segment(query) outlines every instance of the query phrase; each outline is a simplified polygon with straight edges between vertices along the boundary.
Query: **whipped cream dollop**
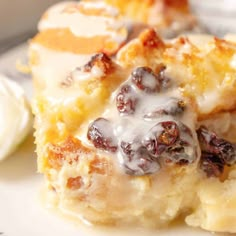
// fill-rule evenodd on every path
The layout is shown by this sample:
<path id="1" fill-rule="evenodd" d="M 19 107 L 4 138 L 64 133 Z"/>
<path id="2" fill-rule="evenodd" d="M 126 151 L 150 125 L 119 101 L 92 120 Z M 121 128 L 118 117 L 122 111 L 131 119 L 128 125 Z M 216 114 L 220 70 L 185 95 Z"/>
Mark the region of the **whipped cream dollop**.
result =
<path id="1" fill-rule="evenodd" d="M 5 76 L 0 74 L 0 161 L 4 159 L 10 155 L 18 146 L 24 139 L 32 129 L 32 114 L 30 110 L 30 107 L 26 99 L 23 89 L 15 82 L 11 80 Z"/>

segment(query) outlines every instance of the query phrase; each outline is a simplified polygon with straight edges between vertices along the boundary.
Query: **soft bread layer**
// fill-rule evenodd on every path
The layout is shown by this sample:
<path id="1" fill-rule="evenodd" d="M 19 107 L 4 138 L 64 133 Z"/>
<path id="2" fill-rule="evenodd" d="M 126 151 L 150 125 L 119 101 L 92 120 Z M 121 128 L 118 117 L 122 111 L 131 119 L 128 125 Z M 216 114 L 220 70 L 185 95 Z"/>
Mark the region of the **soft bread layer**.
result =
<path id="1" fill-rule="evenodd" d="M 193 214 L 189 215 L 186 219 L 186 224 L 196 227 L 200 227 L 207 230 L 212 231 L 223 232 L 227 232 L 236 233 L 235 219 L 236 219 L 235 213 L 236 207 L 236 193 L 235 189 L 236 185 L 236 179 L 235 167 L 230 171 L 227 181 L 226 179 L 223 183 L 215 179 L 207 179 L 201 182 L 198 188 L 197 194 L 200 201 L 199 205 L 196 209 Z"/>
<path id="2" fill-rule="evenodd" d="M 185 220 L 188 225 L 195 227 L 200 227 L 206 230 L 218 232 L 229 232 L 234 233 L 236 232 L 235 223 L 236 217 L 235 213 L 236 209 L 236 200 L 235 183 L 236 185 L 235 164 L 234 166 L 226 168 L 225 175 L 221 180 L 214 178 L 206 178 L 202 179 L 196 187 L 196 192 L 198 203 L 195 208 L 193 212 L 187 216 Z M 209 127 L 209 129 L 215 132 L 222 137 L 235 143 L 236 139 L 236 133 L 235 112 L 223 112 L 211 116 L 207 119 L 200 122 L 200 124 Z"/>
<path id="3" fill-rule="evenodd" d="M 142 225 L 148 227 L 162 227 L 182 213 L 186 210 L 190 210 L 193 201 L 197 202 L 195 193 L 190 186 L 197 185 L 199 178 L 198 173 L 195 174 L 194 168 L 182 169 L 176 172 L 172 170 L 165 170 L 156 175 L 141 177 L 130 177 L 120 172 L 110 157 L 103 157 L 92 152 L 82 150 L 83 154 L 78 157 L 79 161 L 72 162 L 72 164 L 64 162 L 60 170 L 48 172 L 49 183 L 61 193 L 56 196 L 58 202 L 58 206 L 64 212 L 90 222 L 100 224 Z M 74 156 L 79 155 L 81 149 L 78 141 L 75 141 L 77 147 L 75 148 L 76 152 Z M 189 173 L 194 174 L 194 178 L 188 178 Z M 61 148 L 66 147 L 62 143 Z M 55 150 L 53 155 L 50 155 L 55 157 Z M 60 155 L 59 151 L 56 155 Z M 156 181 L 159 179 L 163 181 Z"/>

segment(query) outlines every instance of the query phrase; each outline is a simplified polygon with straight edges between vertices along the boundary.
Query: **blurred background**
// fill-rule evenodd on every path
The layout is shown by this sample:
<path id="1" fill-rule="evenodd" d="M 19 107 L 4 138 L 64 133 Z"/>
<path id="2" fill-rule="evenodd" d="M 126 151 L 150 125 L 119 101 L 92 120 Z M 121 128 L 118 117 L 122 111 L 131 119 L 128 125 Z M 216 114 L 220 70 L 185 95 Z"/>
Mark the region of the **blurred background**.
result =
<path id="1" fill-rule="evenodd" d="M 36 32 L 37 27 L 37 23 L 39 19 L 42 14 L 48 7 L 54 3 L 61 1 L 59 0 L 10 0 L 12 1 L 4 0 L 0 0 L 0 53 L 28 39 L 32 35 Z"/>
<path id="2" fill-rule="evenodd" d="M 190 8 L 193 13 L 196 17 L 198 21 L 201 25 L 203 25 L 207 32 L 215 35 L 221 37 L 225 36 L 227 34 L 231 34 L 236 33 L 236 0 L 188 0 L 189 2 Z"/>

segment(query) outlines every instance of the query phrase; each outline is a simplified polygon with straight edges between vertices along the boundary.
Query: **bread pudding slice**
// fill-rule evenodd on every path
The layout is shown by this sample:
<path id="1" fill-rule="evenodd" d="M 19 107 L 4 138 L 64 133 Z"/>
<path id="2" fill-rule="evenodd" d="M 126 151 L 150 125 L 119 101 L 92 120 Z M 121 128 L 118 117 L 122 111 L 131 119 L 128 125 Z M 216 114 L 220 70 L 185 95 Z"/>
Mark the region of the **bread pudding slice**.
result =
<path id="1" fill-rule="evenodd" d="M 132 41 L 121 50 L 116 58 L 111 59 L 105 53 L 95 54 L 86 65 L 76 67 L 60 80 L 52 78 L 50 82 L 43 87 L 37 87 L 33 107 L 36 118 L 35 124 L 38 161 L 38 170 L 45 175 L 49 191 L 54 192 L 55 200 L 62 211 L 83 220 L 98 224 L 137 225 L 156 227 L 165 226 L 180 215 L 185 216 L 188 225 L 201 227 L 210 231 L 229 232 L 236 232 L 235 223 L 236 194 L 234 193 L 235 177 L 235 146 L 230 142 L 235 138 L 233 126 L 235 100 L 233 79 L 236 72 L 232 62 L 236 51 L 235 44 L 219 39 L 210 39 L 208 45 L 197 44 L 197 40 L 182 38 L 165 42 L 151 29 L 142 33 L 139 38 Z M 207 98 L 216 94 L 214 100 Z M 37 85 L 37 72 L 34 76 Z"/>
<path id="2" fill-rule="evenodd" d="M 140 67 L 132 73 L 143 73 L 151 81 L 146 83 L 148 88 L 143 90 L 130 84 L 131 76 L 129 71 L 120 66 L 103 54 L 98 54 L 87 64 L 74 70 L 71 74 L 71 84 L 66 86 L 58 84 L 54 89 L 50 88 L 37 93 L 34 102 L 36 137 L 39 171 L 45 174 L 49 188 L 57 194 L 58 207 L 69 213 L 94 223 L 117 224 L 138 224 L 148 226 L 162 226 L 191 207 L 191 203 L 195 198 L 195 194 L 191 187 L 196 185 L 201 175 L 197 170 L 199 151 L 195 129 L 196 116 L 191 114 L 191 100 L 183 99 L 180 90 L 173 91 L 171 87 L 175 82 L 162 75 L 164 68 L 160 65 L 159 72 L 154 72 L 148 67 Z M 163 144 L 159 151 L 151 147 L 153 133 L 160 131 L 159 142 Z M 165 151 L 165 146 L 174 143 L 173 150 Z M 169 156 L 167 152 L 172 152 L 175 148 L 179 154 Z M 159 152 L 163 154 L 163 158 L 158 160 Z M 194 173 L 193 178 L 189 178 L 189 175 Z M 137 113 L 133 113 L 137 108 Z"/>
<path id="3" fill-rule="evenodd" d="M 133 40 L 121 49 L 116 57 L 111 58 L 125 41 L 128 33 L 125 23 L 119 31 L 114 25 L 106 38 L 97 33 L 97 37 L 102 41 L 103 47 L 90 35 L 83 35 L 83 39 L 75 33 L 70 21 L 76 22 L 78 15 L 85 14 L 87 19 L 91 14 L 111 18 L 111 22 L 116 21 L 109 8 L 99 1 L 100 6 L 97 10 L 94 4 L 88 0 L 80 3 L 64 3 L 48 11 L 41 22 L 41 32 L 31 41 L 30 58 L 35 87 L 33 106 L 35 117 L 35 132 L 38 160 L 38 171 L 44 174 L 49 191 L 53 192 L 57 206 L 65 213 L 76 217 L 81 220 L 97 224 L 128 225 L 138 225 L 148 227 L 164 227 L 180 215 L 184 216 L 188 225 L 201 227 L 211 231 L 236 232 L 234 222 L 236 218 L 234 213 L 236 197 L 233 190 L 236 155 L 234 145 L 230 142 L 234 140 L 234 112 L 235 105 L 234 86 L 235 69 L 234 64 L 236 48 L 235 44 L 215 38 L 206 43 L 201 43 L 193 38 L 182 37 L 171 41 L 163 41 L 153 29 L 146 30 L 138 38 Z M 124 36 L 117 45 L 113 35 Z"/>

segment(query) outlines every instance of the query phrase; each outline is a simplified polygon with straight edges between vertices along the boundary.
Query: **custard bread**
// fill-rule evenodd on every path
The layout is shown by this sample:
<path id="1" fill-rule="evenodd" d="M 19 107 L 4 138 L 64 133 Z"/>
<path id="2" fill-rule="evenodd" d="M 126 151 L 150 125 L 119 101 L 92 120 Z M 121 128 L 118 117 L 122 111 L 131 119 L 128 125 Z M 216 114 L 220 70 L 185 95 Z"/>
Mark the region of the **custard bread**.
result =
<path id="1" fill-rule="evenodd" d="M 32 40 L 30 48 L 30 58 L 35 87 L 33 106 L 35 117 L 35 132 L 38 160 L 38 170 L 45 175 L 48 188 L 53 194 L 56 206 L 64 212 L 81 220 L 97 224 L 126 225 L 136 225 L 148 227 L 164 227 L 181 215 L 188 225 L 218 232 L 236 232 L 236 194 L 234 190 L 235 176 L 236 151 L 233 143 L 236 138 L 235 131 L 236 86 L 235 82 L 236 70 L 235 64 L 236 46 L 233 42 L 212 37 L 199 38 L 198 36 L 182 37 L 166 41 L 157 34 L 155 29 L 147 29 L 124 46 L 128 32 L 126 26 L 122 23 L 121 31 L 111 27 L 110 39 L 114 42 L 112 36 L 118 35 L 123 37 L 119 44 L 108 48 L 103 37 L 104 46 L 94 48 L 89 35 L 86 52 L 79 49 L 84 41 L 67 35 L 64 31 L 65 24 L 53 7 L 41 22 L 42 31 Z M 60 14 L 68 15 L 79 9 L 87 15 L 96 14 L 97 10 L 90 10 L 92 2 L 84 1 L 85 5 L 59 10 Z M 98 13 L 110 17 L 110 8 L 105 7 Z M 53 25 L 54 20 L 61 23 L 62 31 Z M 120 10 L 122 19 L 123 15 L 129 15 L 125 10 Z M 122 9 L 123 1 L 117 1 L 120 5 L 114 6 Z M 137 4 L 137 1 L 131 1 L 126 5 Z M 73 27 L 66 24 L 71 34 Z M 107 0 L 108 4 L 116 4 L 111 1 Z"/>

